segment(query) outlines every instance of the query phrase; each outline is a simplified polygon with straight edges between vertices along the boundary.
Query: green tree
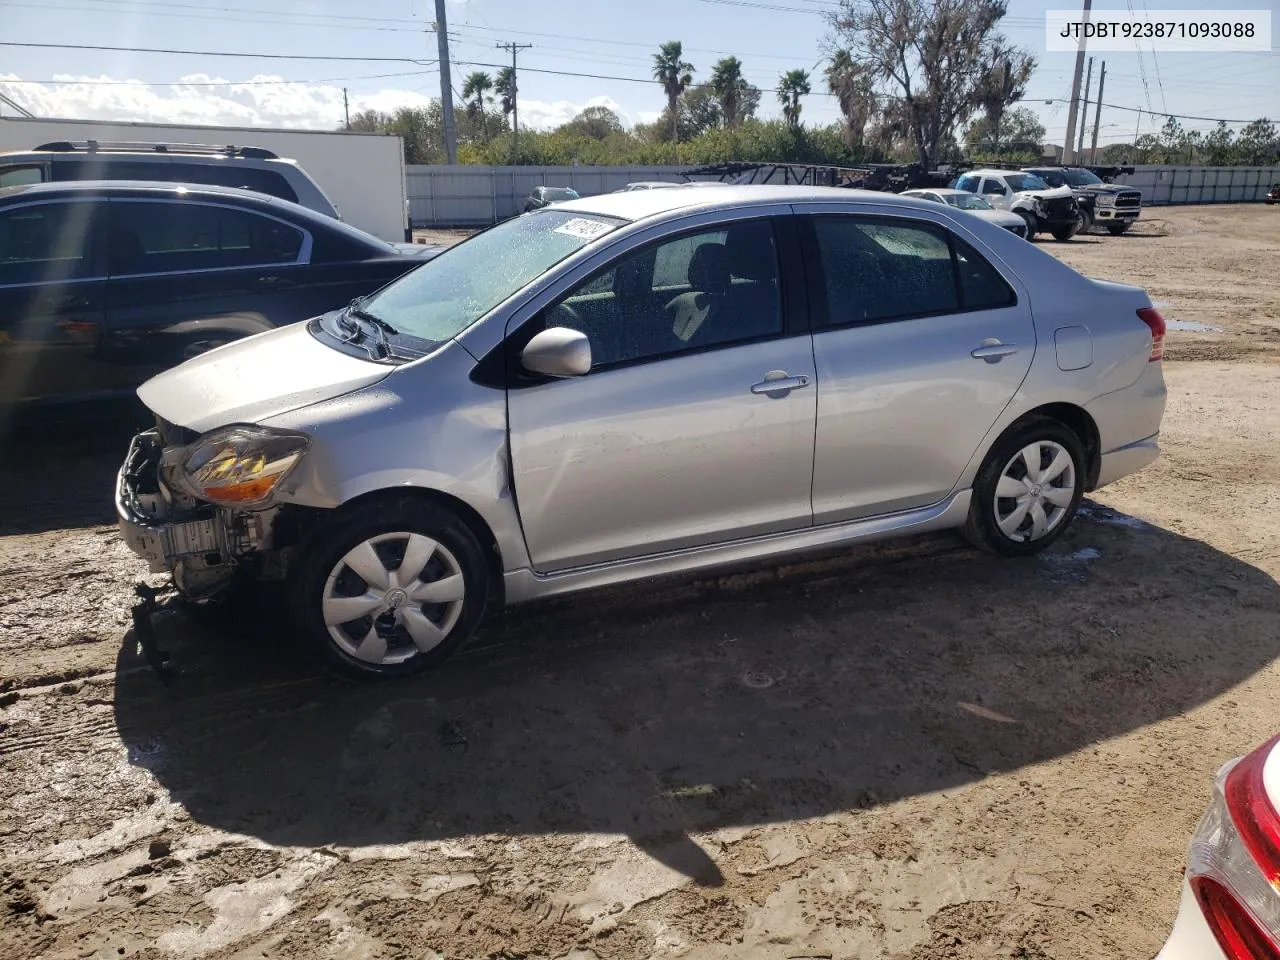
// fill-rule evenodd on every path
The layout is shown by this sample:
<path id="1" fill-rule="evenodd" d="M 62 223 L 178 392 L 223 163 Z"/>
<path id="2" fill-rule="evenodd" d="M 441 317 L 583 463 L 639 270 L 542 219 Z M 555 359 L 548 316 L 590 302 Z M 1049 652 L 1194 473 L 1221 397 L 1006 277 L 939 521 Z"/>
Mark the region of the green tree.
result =
<path id="1" fill-rule="evenodd" d="M 683 60 L 683 49 L 680 41 L 669 41 L 661 45 L 660 50 L 653 58 L 653 76 L 662 86 L 668 101 L 668 113 L 672 131 L 674 161 L 679 164 L 679 136 L 678 125 L 679 113 L 678 106 L 680 96 L 692 82 L 693 65 Z"/>
<path id="2" fill-rule="evenodd" d="M 344 128 L 353 131 L 369 133 L 386 133 L 392 121 L 391 115 L 372 109 L 368 109 L 351 115 L 349 128 L 344 124 Z"/>
<path id="3" fill-rule="evenodd" d="M 871 79 L 864 67 L 854 61 L 849 51 L 842 48 L 833 53 L 825 73 L 828 90 L 836 97 L 843 119 L 843 138 L 846 148 L 856 153 L 861 151 L 864 145 L 866 129 L 875 112 L 876 102 Z"/>
<path id="4" fill-rule="evenodd" d="M 510 67 L 504 67 L 498 71 L 494 87 L 495 92 L 499 97 L 502 111 L 504 115 L 510 115 L 516 109 L 517 91 L 516 71 Z"/>
<path id="5" fill-rule="evenodd" d="M 853 62 L 862 67 L 877 86 L 901 105 L 899 114 L 893 118 L 890 127 L 904 131 L 914 148 L 916 160 L 930 168 L 958 126 L 983 105 L 985 96 L 992 95 L 992 79 L 1009 62 L 1012 75 L 1034 68 L 1031 56 L 1008 45 L 996 30 L 1007 11 L 1006 0 L 840 0 L 840 8 L 828 18 L 834 34 L 828 40 L 832 47 L 848 49 Z"/>
<path id="6" fill-rule="evenodd" d="M 1015 108 L 1004 115 L 997 131 L 989 114 L 979 115 L 964 131 L 964 143 L 969 159 L 997 159 L 1039 161 L 1041 154 L 1041 145 L 1045 138 L 1046 130 L 1032 110 L 1025 108 Z"/>
<path id="7" fill-rule="evenodd" d="M 782 107 L 784 117 L 789 127 L 794 130 L 799 128 L 801 109 L 801 97 L 811 93 L 811 89 L 809 73 L 802 69 L 792 69 L 781 75 L 777 95 Z"/>
<path id="8" fill-rule="evenodd" d="M 1004 142 L 1007 138 L 1001 128 L 1004 112 L 1012 104 L 1022 98 L 1034 67 L 1034 60 L 1027 54 L 1007 47 L 1003 40 L 997 38 L 992 45 L 985 71 L 977 86 L 976 97 L 977 105 L 982 109 L 987 128 L 996 142 Z"/>
<path id="9" fill-rule="evenodd" d="M 570 121 L 558 129 L 571 135 L 599 141 L 624 130 L 622 123 L 616 114 L 605 106 L 591 106 L 584 109 Z"/>
<path id="10" fill-rule="evenodd" d="M 1275 124 L 1266 117 L 1252 122 L 1242 129 L 1236 141 L 1237 163 L 1254 166 L 1275 164 L 1280 161 L 1280 141 Z"/>
<path id="11" fill-rule="evenodd" d="M 466 109 L 469 116 L 473 121 L 478 119 L 483 129 L 485 125 L 486 102 L 491 100 L 487 93 L 493 88 L 494 82 L 492 78 L 488 73 L 481 71 L 471 72 L 466 78 L 461 94 L 463 99 L 467 103 Z"/>
<path id="12" fill-rule="evenodd" d="M 1229 129 L 1225 121 L 1221 121 L 1205 138 L 1202 145 L 1205 163 L 1215 166 L 1229 165 L 1235 160 L 1234 141 L 1235 137 L 1234 132 Z"/>
<path id="13" fill-rule="evenodd" d="M 720 60 L 713 66 L 710 82 L 710 87 L 718 101 L 725 123 L 731 127 L 737 127 L 744 117 L 743 102 L 750 86 L 743 75 L 741 62 L 737 57 L 729 56 Z"/>

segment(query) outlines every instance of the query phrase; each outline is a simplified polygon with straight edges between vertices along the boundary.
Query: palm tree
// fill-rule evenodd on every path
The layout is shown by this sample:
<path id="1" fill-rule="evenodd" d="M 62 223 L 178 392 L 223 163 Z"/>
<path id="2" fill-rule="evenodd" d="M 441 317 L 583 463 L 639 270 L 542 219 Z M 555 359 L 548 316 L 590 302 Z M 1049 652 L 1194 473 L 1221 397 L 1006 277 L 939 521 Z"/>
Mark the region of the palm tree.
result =
<path id="1" fill-rule="evenodd" d="M 800 98 L 811 93 L 809 73 L 802 69 L 793 69 L 781 75 L 777 95 L 782 107 L 784 116 L 789 126 L 794 130 L 798 129 L 801 110 Z"/>
<path id="2" fill-rule="evenodd" d="M 515 71 L 510 67 L 504 67 L 498 71 L 494 87 L 495 93 L 500 97 L 502 110 L 505 116 L 511 114 L 515 109 L 517 93 Z"/>
<path id="3" fill-rule="evenodd" d="M 730 56 L 722 59 L 714 65 L 711 76 L 710 85 L 718 100 L 727 125 L 732 128 L 737 126 L 741 121 L 742 96 L 748 84 L 742 74 L 742 64 L 736 57 Z"/>
<path id="4" fill-rule="evenodd" d="M 491 102 L 492 98 L 487 95 L 489 90 L 493 89 L 493 80 L 487 72 L 477 71 L 469 74 L 465 80 L 461 95 L 467 105 L 466 108 L 469 116 L 474 122 L 478 117 L 482 130 L 487 137 L 486 113 L 486 102 Z"/>
<path id="5" fill-rule="evenodd" d="M 668 110 L 671 120 L 675 162 L 678 163 L 678 144 L 679 98 L 692 81 L 693 65 L 683 60 L 682 44 L 678 41 L 669 41 L 661 45 L 659 53 L 654 55 L 654 65 L 653 76 L 662 85 L 668 100 Z"/>
<path id="6" fill-rule="evenodd" d="M 849 50 L 840 48 L 833 55 L 825 72 L 825 76 L 829 92 L 836 97 L 844 120 L 844 143 L 851 150 L 858 150 L 862 147 L 866 127 L 875 108 L 875 99 L 870 77 L 865 69 L 854 60 Z"/>

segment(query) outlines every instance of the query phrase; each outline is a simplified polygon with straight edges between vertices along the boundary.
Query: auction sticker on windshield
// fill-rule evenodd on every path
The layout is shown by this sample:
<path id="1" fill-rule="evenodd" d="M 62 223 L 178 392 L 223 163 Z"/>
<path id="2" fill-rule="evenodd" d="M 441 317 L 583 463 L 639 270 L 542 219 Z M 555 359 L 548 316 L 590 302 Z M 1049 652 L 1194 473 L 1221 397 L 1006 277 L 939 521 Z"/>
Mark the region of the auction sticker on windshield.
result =
<path id="1" fill-rule="evenodd" d="M 614 228 L 614 224 L 585 218 L 574 218 L 555 228 L 554 233 L 565 234 L 587 240 L 593 240 L 609 232 Z"/>

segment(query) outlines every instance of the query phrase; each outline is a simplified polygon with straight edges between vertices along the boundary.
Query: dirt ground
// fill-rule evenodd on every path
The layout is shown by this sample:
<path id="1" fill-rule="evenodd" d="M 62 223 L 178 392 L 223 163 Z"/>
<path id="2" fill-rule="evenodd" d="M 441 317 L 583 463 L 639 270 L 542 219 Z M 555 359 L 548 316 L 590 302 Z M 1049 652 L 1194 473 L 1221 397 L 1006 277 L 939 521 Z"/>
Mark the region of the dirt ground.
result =
<path id="1" fill-rule="evenodd" d="M 1139 234 L 1043 245 L 1090 275 L 1145 284 L 1172 320 L 1217 328 L 1170 333 L 1164 453 L 1156 465 L 1097 494 L 1064 540 L 1035 562 L 998 561 L 943 536 L 845 552 L 825 560 L 611 590 L 509 611 L 435 676 L 392 685 L 351 685 L 313 671 L 265 611 L 233 626 L 166 611 L 157 626 L 184 673 L 167 689 L 143 668 L 128 626 L 133 584 L 146 575 L 109 526 L 111 481 L 127 430 L 57 438 L 0 460 L 0 956 L 16 958 L 654 958 L 1145 958 L 1157 951 L 1175 912 L 1183 854 L 1217 766 L 1276 732 L 1280 644 L 1280 211 L 1259 206 L 1151 210 Z"/>

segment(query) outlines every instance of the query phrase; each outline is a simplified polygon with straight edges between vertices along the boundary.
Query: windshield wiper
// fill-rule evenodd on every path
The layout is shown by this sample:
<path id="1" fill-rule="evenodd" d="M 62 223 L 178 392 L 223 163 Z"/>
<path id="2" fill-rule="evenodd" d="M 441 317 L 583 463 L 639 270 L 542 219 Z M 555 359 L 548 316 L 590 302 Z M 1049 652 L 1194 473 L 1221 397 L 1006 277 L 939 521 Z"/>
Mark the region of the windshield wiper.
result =
<path id="1" fill-rule="evenodd" d="M 349 316 L 373 323 L 380 332 L 384 341 L 387 336 L 397 336 L 399 331 L 383 319 L 362 309 L 359 305 L 364 299 L 360 298 L 350 304 L 346 312 Z"/>

